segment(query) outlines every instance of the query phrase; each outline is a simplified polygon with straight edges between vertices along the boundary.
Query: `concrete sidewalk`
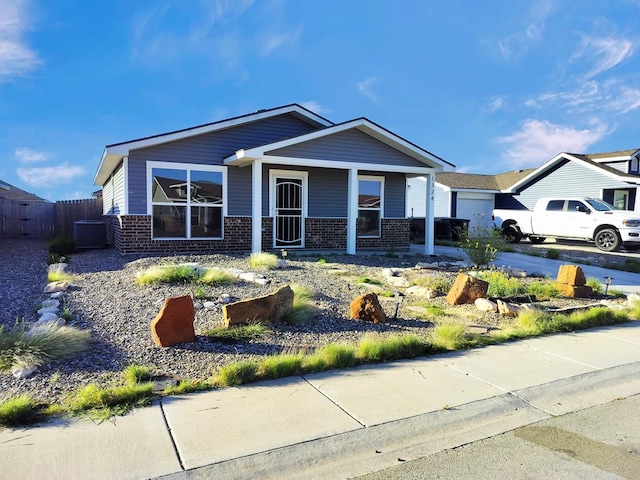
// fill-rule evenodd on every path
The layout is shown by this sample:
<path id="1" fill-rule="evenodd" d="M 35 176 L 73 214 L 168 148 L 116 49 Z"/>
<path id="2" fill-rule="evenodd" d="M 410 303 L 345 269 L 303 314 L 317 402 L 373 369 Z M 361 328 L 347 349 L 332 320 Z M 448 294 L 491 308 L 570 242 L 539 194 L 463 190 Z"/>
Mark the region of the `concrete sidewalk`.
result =
<path id="1" fill-rule="evenodd" d="M 165 398 L 154 405 L 98 425 L 85 420 L 60 420 L 31 428 L 0 431 L 0 479 L 140 479 L 161 477 L 170 479 L 313 478 L 349 478 L 488 437 L 538 421 L 640 393 L 640 321 L 628 324 L 536 338 L 517 342 L 411 360 L 308 375 L 178 397 Z"/>

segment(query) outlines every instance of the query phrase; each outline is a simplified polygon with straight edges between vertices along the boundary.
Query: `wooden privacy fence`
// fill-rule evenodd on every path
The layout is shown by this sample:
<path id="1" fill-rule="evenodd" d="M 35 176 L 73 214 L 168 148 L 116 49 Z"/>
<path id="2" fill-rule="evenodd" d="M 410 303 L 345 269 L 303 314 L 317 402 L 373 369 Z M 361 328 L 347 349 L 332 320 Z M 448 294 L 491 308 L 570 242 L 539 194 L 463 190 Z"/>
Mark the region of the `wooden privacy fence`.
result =
<path id="1" fill-rule="evenodd" d="M 23 201 L 9 200 L 0 198 L 0 238 L 47 238 L 57 235 L 74 235 L 74 222 L 78 220 L 102 220 L 102 200 L 93 198 L 80 200 L 60 201 L 53 203 L 38 201 Z"/>

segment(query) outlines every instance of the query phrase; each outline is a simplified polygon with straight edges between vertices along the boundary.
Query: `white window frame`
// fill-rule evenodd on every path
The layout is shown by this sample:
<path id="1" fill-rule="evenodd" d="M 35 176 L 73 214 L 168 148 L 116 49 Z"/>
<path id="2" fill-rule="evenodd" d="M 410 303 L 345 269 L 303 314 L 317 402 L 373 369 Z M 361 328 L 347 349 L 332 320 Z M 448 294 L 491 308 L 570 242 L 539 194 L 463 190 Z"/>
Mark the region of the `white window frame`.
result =
<path id="1" fill-rule="evenodd" d="M 359 198 L 360 192 L 359 188 L 360 184 L 360 181 L 374 181 L 380 183 L 380 208 L 361 208 L 358 204 L 357 213 L 358 211 L 357 217 L 358 219 L 360 210 L 379 211 L 378 226 L 378 235 L 358 235 L 358 238 L 382 238 L 382 220 L 384 217 L 384 206 L 385 176 L 358 175 L 357 179 L 358 181 L 358 190 L 357 194 Z"/>
<path id="2" fill-rule="evenodd" d="M 185 237 L 154 237 L 153 224 L 151 228 L 151 238 L 158 241 L 167 240 L 219 240 L 224 238 L 224 220 L 227 215 L 227 167 L 199 164 L 149 161 L 146 162 L 147 194 L 147 214 L 153 218 L 153 209 L 154 203 L 152 199 L 153 171 L 154 168 L 180 170 L 187 172 L 187 183 L 190 183 L 191 175 L 191 171 L 217 172 L 222 174 L 222 203 L 221 207 L 222 213 L 221 237 L 191 237 L 191 209 L 192 205 L 190 195 L 187 195 L 187 202 L 183 205 L 186 207 L 185 224 Z M 165 203 L 160 202 L 156 202 L 155 205 L 165 205 Z M 175 205 L 167 203 L 166 205 Z"/>

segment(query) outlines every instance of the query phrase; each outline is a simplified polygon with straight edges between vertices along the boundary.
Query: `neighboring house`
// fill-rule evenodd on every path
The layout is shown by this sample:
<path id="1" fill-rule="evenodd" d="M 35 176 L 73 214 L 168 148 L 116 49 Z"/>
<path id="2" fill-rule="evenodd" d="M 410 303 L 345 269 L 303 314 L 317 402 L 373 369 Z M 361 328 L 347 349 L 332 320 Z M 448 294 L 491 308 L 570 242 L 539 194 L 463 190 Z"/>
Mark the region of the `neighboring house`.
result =
<path id="1" fill-rule="evenodd" d="M 532 209 L 539 198 L 559 195 L 601 198 L 619 209 L 640 212 L 640 203 L 638 195 L 638 188 L 640 184 L 640 171 L 639 162 L 640 150 L 635 149 L 608 153 L 586 154 L 560 153 L 537 169 L 515 183 L 496 198 L 496 208 L 523 208 Z"/>
<path id="2" fill-rule="evenodd" d="M 104 211 L 110 241 L 123 253 L 172 252 L 259 251 L 289 248 L 312 249 L 340 249 L 352 254 L 358 249 L 401 249 L 409 247 L 409 220 L 406 216 L 406 179 L 411 176 L 421 175 L 433 178 L 436 172 L 453 171 L 453 165 L 364 117 L 336 124 L 298 105 L 293 104 L 199 126 L 106 146 L 93 183 L 102 187 Z M 432 195 L 426 191 L 422 202 L 433 219 Z M 425 254 L 433 251 L 433 234 L 430 230 L 425 247 Z"/>
<path id="3" fill-rule="evenodd" d="M 474 174 L 449 172 L 435 174 L 435 203 L 434 214 L 435 218 L 455 218 L 469 220 L 469 229 L 486 228 L 492 228 L 492 212 L 494 208 L 496 196 L 516 182 L 531 173 L 535 169 L 518 170 L 495 175 Z M 425 209 L 421 200 L 426 189 L 426 181 L 425 177 L 410 178 L 407 185 L 407 216 L 423 218 L 425 214 Z"/>
<path id="4" fill-rule="evenodd" d="M 48 202 L 48 201 L 31 193 L 27 192 L 1 180 L 0 181 L 0 199 L 2 199 L 19 202 L 19 201 L 40 202 Z"/>

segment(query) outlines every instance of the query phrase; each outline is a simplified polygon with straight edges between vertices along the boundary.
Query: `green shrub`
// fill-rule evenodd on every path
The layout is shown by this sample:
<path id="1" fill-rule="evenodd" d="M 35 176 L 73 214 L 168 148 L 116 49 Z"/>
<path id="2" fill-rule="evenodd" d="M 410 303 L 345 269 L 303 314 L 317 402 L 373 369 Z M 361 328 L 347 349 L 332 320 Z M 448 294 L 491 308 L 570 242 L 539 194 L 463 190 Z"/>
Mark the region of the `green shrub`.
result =
<path id="1" fill-rule="evenodd" d="M 547 249 L 546 254 L 546 258 L 551 259 L 559 259 L 561 252 L 557 249 Z"/>
<path id="2" fill-rule="evenodd" d="M 601 294 L 605 291 L 599 279 L 592 277 L 590 277 L 586 279 L 586 285 L 592 288 L 592 290 L 596 293 Z"/>
<path id="3" fill-rule="evenodd" d="M 541 299 L 555 298 L 559 296 L 559 292 L 552 281 L 536 281 L 525 286 L 525 293 L 529 295 L 536 296 L 536 298 Z"/>
<path id="4" fill-rule="evenodd" d="M 251 254 L 249 258 L 249 262 L 251 267 L 255 269 L 262 270 L 266 270 L 273 269 L 277 267 L 279 261 L 278 257 L 274 254 L 266 252 L 257 252 Z"/>
<path id="5" fill-rule="evenodd" d="M 269 356 L 260 362 L 257 371 L 257 375 L 262 379 L 274 379 L 301 374 L 303 370 L 302 368 L 303 362 L 303 355 L 299 354 L 281 354 L 277 355 Z"/>
<path id="6" fill-rule="evenodd" d="M 28 395 L 20 395 L 0 402 L 0 425 L 7 427 L 29 424 L 40 420 L 44 412 L 44 405 L 36 401 Z"/>
<path id="7" fill-rule="evenodd" d="M 59 256 L 63 256 L 71 254 L 75 251 L 75 243 L 73 237 L 69 236 L 58 236 L 51 239 L 48 244 L 48 252 Z"/>
<path id="8" fill-rule="evenodd" d="M 241 361 L 221 367 L 214 379 L 213 384 L 216 386 L 231 386 L 244 384 L 253 382 L 257 379 L 258 371 L 258 363 L 254 361 Z"/>
<path id="9" fill-rule="evenodd" d="M 498 259 L 501 252 L 505 250 L 506 246 L 506 241 L 502 235 L 497 231 L 491 228 L 476 228 L 469 232 L 462 229 L 458 229 L 458 247 L 463 250 L 471 262 L 475 265 L 486 265 Z"/>
<path id="10" fill-rule="evenodd" d="M 139 365 L 130 365 L 124 369 L 123 374 L 125 380 L 127 384 L 131 385 L 148 381 L 153 377 L 150 370 L 148 367 Z"/>
<path id="11" fill-rule="evenodd" d="M 271 332 L 270 327 L 263 323 L 259 322 L 253 322 L 248 324 L 229 327 L 221 326 L 205 331 L 204 335 L 215 341 L 223 343 L 232 343 L 245 342 L 262 338 Z"/>
<path id="12" fill-rule="evenodd" d="M 478 278 L 489 283 L 487 294 L 488 297 L 506 297 L 518 295 L 525 292 L 525 288 L 520 279 L 511 277 L 505 272 L 501 270 L 488 270 L 486 271 L 478 272 Z"/>

